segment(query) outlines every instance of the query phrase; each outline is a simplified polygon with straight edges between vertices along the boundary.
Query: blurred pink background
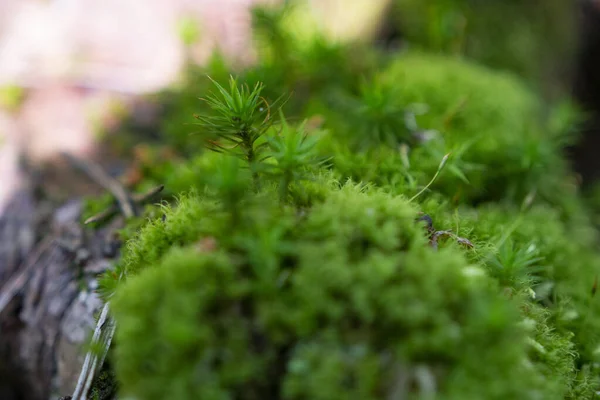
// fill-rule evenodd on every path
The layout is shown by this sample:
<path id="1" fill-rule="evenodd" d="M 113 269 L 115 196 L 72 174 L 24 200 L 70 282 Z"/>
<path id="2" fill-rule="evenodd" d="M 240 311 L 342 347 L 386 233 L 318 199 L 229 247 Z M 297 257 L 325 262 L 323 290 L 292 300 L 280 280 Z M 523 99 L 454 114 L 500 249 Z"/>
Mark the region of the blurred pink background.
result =
<path id="1" fill-rule="evenodd" d="M 0 213 L 10 195 L 18 186 L 21 179 L 18 168 L 19 155 L 26 154 L 32 162 L 46 161 L 64 149 L 84 156 L 94 152 L 94 131 L 110 120 L 110 106 L 114 100 L 128 102 L 136 95 L 154 91 L 176 80 L 186 58 L 186 50 L 180 36 L 180 29 L 183 18 L 197 22 L 200 30 L 199 41 L 190 49 L 194 62 L 202 63 L 217 45 L 232 60 L 243 63 L 251 62 L 253 57 L 250 35 L 249 6 L 256 3 L 275 4 L 277 0 L 66 0 L 0 0 L 0 89 L 16 86 L 24 89 L 23 101 L 17 109 L 0 108 Z"/>

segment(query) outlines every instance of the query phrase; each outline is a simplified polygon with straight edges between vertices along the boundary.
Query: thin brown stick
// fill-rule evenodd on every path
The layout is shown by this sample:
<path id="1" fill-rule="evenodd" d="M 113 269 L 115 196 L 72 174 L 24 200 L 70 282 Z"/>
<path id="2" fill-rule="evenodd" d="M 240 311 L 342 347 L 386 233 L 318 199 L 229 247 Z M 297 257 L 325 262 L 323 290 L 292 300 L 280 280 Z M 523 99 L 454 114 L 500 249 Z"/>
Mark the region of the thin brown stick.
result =
<path id="1" fill-rule="evenodd" d="M 126 190 L 123 185 L 103 171 L 100 166 L 91 161 L 78 158 L 68 153 L 62 152 L 63 156 L 69 161 L 69 163 L 86 174 L 113 195 L 117 201 L 125 217 L 128 218 L 135 216 L 135 210 L 133 204 L 133 202 L 128 195 Z"/>
<path id="2" fill-rule="evenodd" d="M 105 219 L 117 213 L 118 211 L 118 207 L 114 206 L 112 206 L 107 209 L 86 219 L 84 222 L 86 225 L 90 223 L 97 222 Z"/>
<path id="3" fill-rule="evenodd" d="M 159 193 L 164 189 L 164 185 L 160 185 L 151 189 L 145 193 L 139 194 L 135 194 L 131 196 L 133 206 L 138 206 L 144 203 Z M 92 216 L 85 220 L 83 224 L 87 224 L 100 221 L 110 217 L 119 211 L 118 207 L 113 205 L 99 213 Z"/>
<path id="4" fill-rule="evenodd" d="M 164 185 L 160 185 L 158 186 L 153 188 L 144 193 L 140 194 L 136 194 L 132 195 L 133 202 L 139 204 L 143 203 L 150 199 L 159 193 L 164 189 Z"/>

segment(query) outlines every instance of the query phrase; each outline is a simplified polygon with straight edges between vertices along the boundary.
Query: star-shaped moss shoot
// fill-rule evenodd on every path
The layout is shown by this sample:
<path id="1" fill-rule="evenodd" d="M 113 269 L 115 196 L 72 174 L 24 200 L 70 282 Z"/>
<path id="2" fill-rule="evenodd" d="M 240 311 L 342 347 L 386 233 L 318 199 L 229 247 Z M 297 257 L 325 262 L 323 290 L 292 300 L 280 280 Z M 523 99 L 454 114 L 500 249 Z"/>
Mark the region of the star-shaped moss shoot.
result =
<path id="1" fill-rule="evenodd" d="M 205 144 L 207 148 L 213 151 L 234 155 L 248 162 L 249 166 L 253 167 L 261 157 L 261 152 L 269 145 L 264 141 L 260 140 L 273 123 L 272 112 L 284 105 L 283 96 L 279 98 L 270 104 L 261 94 L 264 87 L 262 83 L 256 83 L 252 89 L 246 84 L 238 85 L 236 78 L 230 77 L 229 91 L 210 77 L 217 89 L 217 93 L 210 93 L 204 99 L 212 111 L 212 115 L 205 116 L 195 115 L 198 121 L 206 140 Z"/>
<path id="2" fill-rule="evenodd" d="M 321 165 L 326 162 L 328 158 L 319 157 L 316 151 L 316 146 L 320 137 L 315 134 L 307 134 L 304 128 L 305 122 L 295 127 L 289 125 L 280 109 L 281 128 L 279 134 L 267 137 L 268 148 L 265 153 L 265 158 L 270 161 L 263 170 L 268 174 L 277 178 L 279 182 L 280 197 L 282 201 L 286 200 L 289 194 L 290 185 L 295 181 L 306 180 L 308 177 L 307 171 L 309 167 Z"/>

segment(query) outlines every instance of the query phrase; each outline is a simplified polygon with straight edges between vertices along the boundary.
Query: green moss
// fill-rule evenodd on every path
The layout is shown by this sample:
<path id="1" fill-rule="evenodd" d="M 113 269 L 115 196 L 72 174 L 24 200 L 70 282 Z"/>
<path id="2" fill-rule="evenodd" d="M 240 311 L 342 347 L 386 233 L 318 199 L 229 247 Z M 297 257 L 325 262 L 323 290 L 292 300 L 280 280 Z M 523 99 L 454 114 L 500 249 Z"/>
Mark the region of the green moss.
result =
<path id="1" fill-rule="evenodd" d="M 538 337 L 531 345 L 543 369 L 554 368 L 557 376 L 561 376 L 566 385 L 565 398 L 588 398 L 598 385 L 598 379 L 593 376 L 596 370 L 598 339 L 598 302 L 592 291 L 599 271 L 600 261 L 597 250 L 597 233 L 589 221 L 575 218 L 565 221 L 559 210 L 546 206 L 536 206 L 524 212 L 514 206 L 486 205 L 474 209 L 463 206 L 459 216 L 454 216 L 447 212 L 444 205 L 436 207 L 432 204 L 433 217 L 439 224 L 441 228 L 452 227 L 458 220 L 461 226 L 459 232 L 477 243 L 478 253 L 473 259 L 485 266 L 491 275 L 509 292 L 522 297 L 524 302 L 522 306 L 526 319 L 534 319 Z M 554 349 L 548 352 L 548 346 Z"/>
<path id="2" fill-rule="evenodd" d="M 584 391 L 577 380 L 576 371 L 576 364 L 577 354 L 572 339 L 573 335 L 569 332 L 558 332 L 552 327 L 550 319 L 550 312 L 538 305 L 528 304 L 524 308 L 525 319 L 523 324 L 530 327 L 534 333 L 530 339 L 530 356 L 540 370 L 549 380 L 549 384 L 553 386 L 553 392 L 563 398 L 567 398 L 577 389 L 587 392 L 586 395 L 591 395 L 593 388 L 588 386 Z"/>
<path id="3" fill-rule="evenodd" d="M 579 222 L 571 226 L 562 222 L 557 211 L 543 207 L 536 207 L 526 214 L 518 217 L 511 236 L 513 241 L 526 248 L 534 248 L 538 260 L 526 268 L 533 269 L 538 278 L 532 286 L 536 292 L 536 300 L 552 309 L 555 326 L 565 332 L 573 332 L 574 340 L 584 362 L 595 361 L 599 337 L 595 333 L 599 327 L 600 320 L 597 316 L 599 304 L 591 292 L 599 270 L 600 262 L 596 249 L 597 233 L 589 224 Z M 508 228 L 508 217 L 517 213 L 494 209 L 486 210 L 478 210 L 474 234 L 483 230 L 497 238 Z"/>
<path id="4" fill-rule="evenodd" d="M 120 327 L 117 333 L 117 372 L 123 383 L 123 393 L 150 399 L 171 395 L 180 398 L 316 398 L 327 399 L 343 397 L 378 398 L 396 389 L 415 396 L 433 390 L 442 398 L 535 398 L 536 391 L 543 391 L 541 373 L 525 367 L 527 335 L 518 325 L 519 313 L 510 301 L 498 296 L 494 284 L 479 267 L 470 265 L 457 249 L 449 248 L 435 253 L 428 248 L 418 225 L 414 223 L 416 210 L 403 199 L 349 185 L 333 192 L 300 221 L 291 213 L 245 211 L 250 222 L 234 232 L 224 229 L 208 233 L 201 228 L 188 236 L 170 235 L 169 243 L 178 243 L 160 257 L 157 252 L 129 264 L 131 273 L 145 267 L 136 279 L 127 280 L 112 301 Z M 203 201 L 190 196 L 181 202 L 168 219 L 173 221 L 196 220 L 189 210 L 205 210 Z M 202 253 L 195 244 L 209 233 L 216 241 L 217 249 Z M 141 233 L 141 243 L 171 230 L 150 227 Z M 198 226 L 217 226 L 219 218 L 210 212 Z M 407 387 L 393 387 L 399 378 L 407 379 Z M 164 239 L 152 239 L 154 249 Z"/>
<path id="5" fill-rule="evenodd" d="M 563 79 L 559 79 L 560 75 L 571 63 L 575 41 L 577 4 L 572 2 L 557 0 L 544 1 L 544 14 L 540 15 L 538 6 L 533 2 L 516 0 L 487 2 L 474 0 L 432 0 L 427 2 L 411 0 L 394 0 L 392 13 L 400 26 L 403 34 L 412 46 L 446 54 L 462 54 L 492 68 L 506 70 L 526 78 L 532 83 L 555 95 L 565 88 Z M 498 18 L 499 15 L 511 15 L 511 18 Z"/>
<path id="6" fill-rule="evenodd" d="M 539 100 L 512 76 L 487 69 L 466 61 L 418 53 L 408 53 L 401 56 L 375 79 L 386 94 L 383 103 L 387 109 L 408 110 L 421 104 L 427 111 L 415 116 L 418 126 L 431 131 L 432 137 L 424 143 L 413 143 L 404 138 L 404 143 L 410 144 L 404 154 L 399 146 L 372 146 L 358 152 L 349 145 L 347 134 L 360 125 L 345 107 L 328 113 L 332 136 L 329 146 L 325 142 L 323 151 L 334 154 L 335 165 L 342 175 L 391 187 L 398 193 L 415 189 L 415 183 L 424 184 L 432 176 L 444 154 L 452 153 L 443 178 L 433 188 L 460 203 L 508 200 L 519 203 L 532 192 L 548 200 L 557 201 L 556 191 L 570 190 L 564 181 L 566 167 L 559 151 L 561 130 L 553 134 L 545 129 L 546 123 L 542 118 Z M 392 132 L 408 132 L 403 119 L 387 125 Z M 365 135 L 377 135 L 366 130 L 359 132 Z M 379 114 L 373 122 L 373 126 L 382 118 Z"/>
<path id="7" fill-rule="evenodd" d="M 92 400 L 108 400 L 114 397 L 117 393 L 116 378 L 111 368 L 108 364 L 105 364 L 101 371 L 92 384 L 89 397 Z"/>
<path id="8" fill-rule="evenodd" d="M 262 81 L 267 102 L 293 91 L 280 127 L 265 129 L 259 146 L 265 157 L 253 165 L 226 154 L 204 152 L 201 138 L 210 130 L 241 135 L 233 120 L 206 119 L 216 124 L 190 136 L 193 114 L 211 114 L 199 99 L 209 91 L 207 74 L 223 85 L 232 71 L 218 55 L 206 69 L 191 68 L 180 84 L 155 98 L 164 105 L 161 138 L 176 150 L 179 157 L 161 160 L 160 155 L 144 166 L 142 187 L 165 183 L 167 199 L 161 207 L 151 207 L 123 231 L 127 241 L 120 262 L 101 281 L 102 294 L 111 302 L 117 322 L 114 362 L 121 395 L 147 399 L 171 398 L 246 399 L 428 398 L 443 399 L 588 399 L 598 390 L 599 306 L 595 293 L 600 264 L 594 220 L 579 195 L 560 149 L 571 137 L 574 115 L 569 107 L 554 108 L 546 118 L 547 105 L 518 78 L 465 60 L 411 51 L 389 57 L 372 51 L 328 43 L 317 36 L 298 44 L 276 13 L 255 13 L 264 62 L 235 74 L 251 87 Z M 421 211 L 432 216 L 434 236 L 415 221 Z M 227 119 L 235 109 L 220 101 L 217 108 Z M 330 165 L 314 163 L 318 156 L 332 157 Z M 323 117 L 323 127 L 310 127 L 316 116 Z M 249 102 L 251 114 L 258 102 Z"/>

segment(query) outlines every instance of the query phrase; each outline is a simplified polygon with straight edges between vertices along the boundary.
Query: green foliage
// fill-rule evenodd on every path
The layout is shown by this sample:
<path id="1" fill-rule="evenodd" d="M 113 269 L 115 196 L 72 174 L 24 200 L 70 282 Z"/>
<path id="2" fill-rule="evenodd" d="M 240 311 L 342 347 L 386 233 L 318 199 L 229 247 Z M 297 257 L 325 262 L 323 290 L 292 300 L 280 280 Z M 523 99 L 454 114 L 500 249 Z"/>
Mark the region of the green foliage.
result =
<path id="1" fill-rule="evenodd" d="M 274 162 L 264 165 L 264 172 L 279 179 L 280 195 L 281 200 L 285 201 L 289 194 L 289 187 L 292 182 L 298 182 L 309 177 L 306 172 L 306 167 L 317 166 L 328 160 L 317 156 L 315 149 L 318 139 L 314 133 L 310 136 L 304 132 L 303 124 L 295 129 L 291 129 L 284 116 L 280 111 L 282 128 L 280 133 L 273 137 L 267 137 L 269 148 L 266 152 L 265 159 L 270 159 Z"/>
<path id="2" fill-rule="evenodd" d="M 538 206 L 519 216 L 514 209 L 480 208 L 477 213 L 467 214 L 463 217 L 463 223 L 473 223 L 474 229 L 473 234 L 496 243 L 509 230 L 513 243 L 521 243 L 521 248 L 511 252 L 504 250 L 505 256 L 500 255 L 502 266 L 506 269 L 512 270 L 512 279 L 522 280 L 534 290 L 536 301 L 552 309 L 555 327 L 565 333 L 570 332 L 574 334 L 574 341 L 583 360 L 594 360 L 598 357 L 595 352 L 600 341 L 596 334 L 600 320 L 594 317 L 598 312 L 600 305 L 591 293 L 600 263 L 596 248 L 597 234 L 588 223 L 581 221 L 565 224 L 556 210 Z M 498 270 L 498 260 L 490 259 L 487 265 L 494 270 Z"/>
<path id="3" fill-rule="evenodd" d="M 238 207 L 245 196 L 249 188 L 248 181 L 240 167 L 238 159 L 231 158 L 220 161 L 214 174 L 206 178 L 210 188 L 214 189 L 215 194 L 221 203 L 224 211 L 237 211 Z"/>
<path id="4" fill-rule="evenodd" d="M 217 82 L 213 81 L 220 95 L 211 94 L 207 96 L 206 101 L 216 115 L 207 117 L 201 116 L 195 116 L 199 121 L 199 125 L 208 136 L 207 147 L 212 151 L 232 153 L 237 150 L 241 150 L 240 156 L 250 164 L 255 163 L 260 156 L 260 150 L 267 145 L 256 143 L 272 124 L 271 114 L 271 107 L 261 95 L 262 85 L 258 82 L 251 91 L 247 85 L 238 86 L 235 79 L 230 77 L 230 90 L 228 91 Z M 276 101 L 272 106 L 276 105 L 280 101 Z"/>
<path id="5" fill-rule="evenodd" d="M 463 60 L 412 51 L 391 57 L 350 46 L 329 43 L 317 34 L 299 40 L 286 9 L 254 11 L 261 63 L 231 76 L 226 63 L 216 55 L 206 69 L 191 68 L 180 86 L 156 97 L 164 106 L 163 139 L 176 148 L 180 157 L 164 161 L 145 171 L 146 184 L 165 183 L 175 201 L 166 202 L 126 229 L 127 244 L 117 265 L 102 278 L 102 296 L 110 298 L 117 322 L 114 362 L 121 395 L 147 399 L 299 399 L 380 398 L 475 399 L 589 399 L 599 388 L 600 305 L 594 291 L 600 267 L 597 240 L 588 209 L 578 195 L 561 152 L 580 117 L 567 101 L 548 112 L 547 106 L 516 77 Z M 192 136 L 185 122 L 195 112 L 201 113 L 199 134 Z M 433 218 L 429 229 L 416 221 L 423 211 Z M 284 116 L 282 94 L 291 93 Z M 321 118 L 323 127 L 312 126 Z"/>
<path id="6" fill-rule="evenodd" d="M 558 79 L 570 65 L 569 61 L 572 56 L 575 42 L 577 7 L 576 2 L 557 0 L 548 0 L 543 3 L 543 13 L 540 12 L 540 4 L 525 0 L 502 1 L 454 0 L 394 0 L 393 14 L 403 33 L 412 46 L 439 53 L 464 55 L 490 67 L 510 71 L 541 87 L 547 92 L 557 95 L 557 90 L 564 89 L 564 80 Z M 509 14 L 512 18 L 498 18 Z"/>
<path id="7" fill-rule="evenodd" d="M 532 360 L 538 365 L 540 372 L 548 378 L 553 377 L 558 380 L 548 384 L 554 387 L 554 394 L 563 398 L 581 398 L 574 395 L 574 391 L 580 391 L 589 395 L 594 388 L 578 381 L 575 364 L 577 355 L 572 340 L 573 335 L 569 332 L 557 332 L 551 327 L 550 312 L 539 305 L 527 304 L 523 309 L 524 319 L 522 325 L 527 328 L 533 334 L 529 339 L 529 353 Z"/>
<path id="8" fill-rule="evenodd" d="M 429 180 L 436 170 L 440 159 L 447 153 L 452 153 L 446 168 L 447 172 L 434 188 L 450 198 L 469 203 L 505 200 L 519 202 L 532 192 L 547 200 L 558 201 L 557 193 L 565 192 L 565 163 L 560 154 L 560 147 L 569 130 L 559 122 L 553 121 L 554 131 L 545 129 L 550 123 L 543 120 L 538 99 L 510 75 L 494 72 L 468 62 L 420 53 L 405 53 L 377 76 L 376 81 L 383 88 L 379 93 L 388 93 L 381 103 L 394 110 L 410 110 L 420 103 L 426 105 L 426 112 L 412 112 L 416 123 L 411 125 L 427 127 L 427 131 L 415 129 L 421 141 L 404 139 L 405 149 L 383 145 L 358 151 L 349 146 L 346 132 L 353 132 L 351 127 L 342 128 L 348 114 L 344 108 L 334 108 L 327 113 L 332 132 L 336 134 L 323 150 L 335 155 L 334 162 L 341 175 L 392 187 L 395 192 L 414 190 L 414 182 Z M 361 131 L 363 135 L 374 135 L 366 140 L 377 141 L 377 133 Z M 406 128 L 396 125 L 394 132 L 406 132 Z M 562 121 L 573 119 L 567 114 Z M 403 179 L 397 172 L 403 171 Z"/>
<path id="9" fill-rule="evenodd" d="M 535 245 L 531 244 L 526 248 L 516 248 L 512 240 L 508 240 L 500 246 L 497 254 L 494 254 L 488 262 L 493 275 L 498 279 L 500 284 L 506 287 L 514 288 L 518 290 L 522 288 L 531 288 L 540 278 L 535 274 L 544 270 L 544 266 L 538 264 L 544 260 L 538 256 L 538 250 Z"/>
<path id="10" fill-rule="evenodd" d="M 95 379 L 92 385 L 89 396 L 90 400 L 108 400 L 114 397 L 118 391 L 116 387 L 116 382 L 114 373 L 106 363 L 99 374 Z"/>
<path id="11" fill-rule="evenodd" d="M 414 105 L 404 105 L 395 100 L 402 88 L 395 85 L 384 85 L 379 80 L 375 79 L 371 81 L 363 81 L 360 86 L 358 95 L 354 96 L 350 93 L 345 93 L 329 96 L 328 103 L 332 105 L 337 112 L 343 113 L 346 118 L 339 120 L 341 124 L 338 129 L 351 133 L 350 144 L 356 149 L 385 145 L 391 147 L 395 147 L 402 143 L 414 142 L 417 137 L 421 132 L 415 120 L 415 115 L 424 112 Z M 333 123 L 337 122 L 334 116 Z"/>
<path id="12" fill-rule="evenodd" d="M 170 207 L 163 207 L 164 217 L 154 218 L 144 225 L 133 240 L 128 241 L 126 251 L 115 270 L 104 275 L 101 284 L 103 294 L 107 297 L 112 296 L 119 283 L 127 279 L 129 275 L 135 274 L 139 268 L 156 263 L 162 255 L 174 243 L 186 242 L 204 232 L 208 235 L 214 230 L 223 225 L 224 221 L 213 219 L 211 224 L 195 224 L 190 222 L 204 220 L 209 214 L 220 215 L 218 204 L 208 199 L 202 202 L 193 203 L 182 201 L 180 198 L 178 211 L 175 215 Z M 183 200 L 191 195 L 182 195 Z"/>
<path id="13" fill-rule="evenodd" d="M 272 204 L 268 211 L 248 207 L 243 210 L 250 222 L 234 231 L 210 232 L 217 249 L 202 252 L 197 246 L 207 232 L 176 241 L 156 225 L 141 232 L 141 242 L 160 234 L 166 242 L 177 243 L 154 264 L 145 259 L 128 264 L 140 273 L 118 291 L 112 303 L 120 327 L 117 333 L 117 372 L 122 380 L 123 394 L 149 399 L 162 398 L 167 394 L 180 398 L 379 398 L 393 392 L 411 396 L 436 393 L 442 398 L 532 398 L 541 389 L 541 375 L 523 364 L 526 353 L 526 334 L 518 327 L 518 312 L 510 302 L 497 296 L 494 284 L 479 267 L 469 265 L 456 249 L 449 248 L 436 253 L 429 250 L 414 220 L 415 210 L 406 200 L 349 185 L 331 192 L 325 201 L 315 205 L 307 217 L 298 219 L 290 210 L 284 211 Z M 168 219 L 184 222 L 189 209 L 203 208 L 200 197 L 187 197 Z M 211 224 L 212 216 L 199 224 Z M 400 377 L 407 383 L 398 386 Z"/>

